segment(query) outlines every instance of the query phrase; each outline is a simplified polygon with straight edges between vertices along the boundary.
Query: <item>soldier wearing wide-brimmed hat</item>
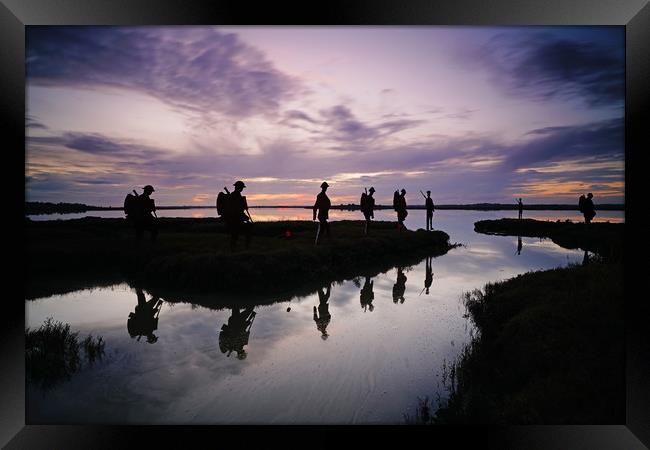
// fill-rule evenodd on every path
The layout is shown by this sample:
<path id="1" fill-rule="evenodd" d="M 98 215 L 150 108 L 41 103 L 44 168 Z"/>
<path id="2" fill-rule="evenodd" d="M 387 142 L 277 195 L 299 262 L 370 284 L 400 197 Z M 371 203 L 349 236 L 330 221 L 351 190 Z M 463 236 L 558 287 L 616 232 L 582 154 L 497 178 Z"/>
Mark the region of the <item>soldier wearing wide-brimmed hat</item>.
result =
<path id="1" fill-rule="evenodd" d="M 332 203 L 326 194 L 326 191 L 329 186 L 328 182 L 323 182 L 320 186 L 322 190 L 317 196 L 313 209 L 313 218 L 314 222 L 318 217 L 319 224 L 314 245 L 318 245 L 320 238 L 323 233 L 329 237 L 330 235 L 329 223 L 327 221 L 329 217 L 328 213 Z"/>

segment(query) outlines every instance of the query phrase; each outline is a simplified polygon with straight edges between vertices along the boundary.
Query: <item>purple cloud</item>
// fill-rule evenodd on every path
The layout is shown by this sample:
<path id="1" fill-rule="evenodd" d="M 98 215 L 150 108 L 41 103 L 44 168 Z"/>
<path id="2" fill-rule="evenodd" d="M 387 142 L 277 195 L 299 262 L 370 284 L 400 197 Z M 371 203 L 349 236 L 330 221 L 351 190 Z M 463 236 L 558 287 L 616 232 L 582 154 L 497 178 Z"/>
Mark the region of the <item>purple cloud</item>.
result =
<path id="1" fill-rule="evenodd" d="M 618 30 L 620 42 L 613 42 L 614 46 L 568 38 L 558 38 L 546 33 L 525 34 L 514 37 L 510 34 L 498 34 L 470 56 L 490 71 L 493 81 L 513 95 L 540 100 L 548 100 L 554 98 L 580 98 L 590 106 L 622 106 L 624 101 L 624 73 L 625 67 L 623 34 Z"/>
<path id="2" fill-rule="evenodd" d="M 294 97 L 300 88 L 298 81 L 276 69 L 260 51 L 242 42 L 234 33 L 223 33 L 212 28 L 154 27 L 65 27 L 28 26 L 26 32 L 26 71 L 28 82 L 37 85 L 57 85 L 91 87 L 108 86 L 138 90 L 176 106 L 200 112 L 214 112 L 239 117 L 275 112 L 284 101 Z"/>

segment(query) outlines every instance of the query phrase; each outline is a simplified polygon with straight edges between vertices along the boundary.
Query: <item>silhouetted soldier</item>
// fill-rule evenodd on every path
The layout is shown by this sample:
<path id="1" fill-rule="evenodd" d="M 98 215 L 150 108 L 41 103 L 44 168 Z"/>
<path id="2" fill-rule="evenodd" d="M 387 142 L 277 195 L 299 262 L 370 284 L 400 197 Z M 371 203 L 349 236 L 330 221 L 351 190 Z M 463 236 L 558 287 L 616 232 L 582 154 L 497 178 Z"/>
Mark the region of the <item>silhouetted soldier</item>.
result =
<path id="1" fill-rule="evenodd" d="M 147 337 L 147 343 L 155 343 L 158 339 L 152 332 L 157 329 L 158 322 L 158 318 L 163 302 L 157 297 L 153 297 L 148 302 L 141 288 L 136 288 L 137 299 L 138 303 L 135 308 L 135 312 L 129 313 L 129 317 L 127 321 L 127 329 L 131 338 L 138 336 L 138 342 L 143 335 Z"/>
<path id="2" fill-rule="evenodd" d="M 362 194 L 360 205 L 361 210 L 364 215 L 365 219 L 365 223 L 364 234 L 368 235 L 369 230 L 371 221 L 371 218 L 374 218 L 374 212 L 375 200 L 373 196 L 375 191 L 374 187 L 370 187 L 367 194 L 366 193 Z"/>
<path id="3" fill-rule="evenodd" d="M 318 218 L 319 223 L 315 241 L 315 245 L 318 245 L 321 235 L 324 234 L 329 238 L 330 236 L 330 232 L 328 220 L 328 213 L 331 206 L 330 200 L 326 194 L 326 191 L 329 186 L 325 181 L 321 185 L 322 191 L 317 196 L 316 201 L 313 207 L 313 218 L 314 222 Z"/>
<path id="4" fill-rule="evenodd" d="M 432 257 L 427 257 L 425 263 L 425 279 L 424 284 L 426 292 L 426 295 L 429 295 L 429 290 L 432 284 L 433 279 L 432 264 Z"/>
<path id="5" fill-rule="evenodd" d="M 429 189 L 427 192 L 427 196 L 425 197 L 426 219 L 426 231 L 433 230 L 432 222 L 434 210 L 434 205 L 433 201 L 430 196 L 431 192 Z"/>
<path id="6" fill-rule="evenodd" d="M 517 203 L 518 205 L 518 219 L 522 219 L 523 209 L 523 205 L 522 200 L 523 199 L 519 198 Z"/>
<path id="7" fill-rule="evenodd" d="M 592 200 L 593 196 L 593 193 L 588 193 L 583 205 L 583 212 L 585 220 L 585 223 L 590 223 L 596 214 L 594 204 Z"/>
<path id="8" fill-rule="evenodd" d="M 143 194 L 137 197 L 136 204 L 135 214 L 133 217 L 133 221 L 136 231 L 136 240 L 141 242 L 145 230 L 148 230 L 151 234 L 152 241 L 156 240 L 158 232 L 158 225 L 154 216 L 156 211 L 154 199 L 150 198 L 151 193 L 155 191 L 151 185 L 146 185 L 143 189 Z"/>
<path id="9" fill-rule="evenodd" d="M 522 239 L 519 235 L 518 237 L 517 250 L 517 255 L 520 255 L 521 251 L 523 246 Z"/>
<path id="10" fill-rule="evenodd" d="M 397 278 L 396 282 L 393 287 L 392 293 L 393 297 L 393 302 L 396 303 L 400 300 L 400 303 L 404 303 L 405 299 L 404 296 L 405 292 L 407 277 L 405 276 L 401 267 L 397 267 Z"/>
<path id="11" fill-rule="evenodd" d="M 360 292 L 360 300 L 361 306 L 365 312 L 367 308 L 372 312 L 374 309 L 372 302 L 374 298 L 373 286 L 373 282 L 369 276 L 366 276 L 364 285 Z"/>
<path id="12" fill-rule="evenodd" d="M 228 320 L 227 324 L 223 324 L 219 336 L 219 348 L 222 353 L 227 353 L 228 358 L 234 350 L 237 354 L 237 359 L 244 360 L 247 356 L 244 346 L 248 344 L 251 328 L 256 314 L 252 306 L 240 311 L 240 307 L 235 307 L 231 308 L 231 315 Z"/>
<path id="13" fill-rule="evenodd" d="M 397 196 L 397 203 L 396 207 L 398 222 L 398 230 L 406 229 L 404 222 L 408 214 L 406 200 L 405 198 L 406 190 L 402 188 L 401 194 Z"/>
<path id="14" fill-rule="evenodd" d="M 331 315 L 329 312 L 329 306 L 328 302 L 331 291 L 331 284 L 328 284 L 325 293 L 320 287 L 318 290 L 319 303 L 318 308 L 314 305 L 313 310 L 313 318 L 316 323 L 317 328 L 321 333 L 321 339 L 326 340 L 329 335 L 327 334 L 326 329 L 331 319 Z"/>
<path id="15" fill-rule="evenodd" d="M 248 213 L 248 207 L 246 197 L 241 195 L 242 191 L 246 186 L 243 181 L 236 181 L 233 185 L 236 189 L 229 195 L 228 202 L 228 210 L 225 216 L 226 223 L 231 235 L 231 249 L 235 249 L 240 233 L 244 233 L 246 238 L 245 245 L 247 249 L 249 247 L 251 239 L 251 219 Z"/>

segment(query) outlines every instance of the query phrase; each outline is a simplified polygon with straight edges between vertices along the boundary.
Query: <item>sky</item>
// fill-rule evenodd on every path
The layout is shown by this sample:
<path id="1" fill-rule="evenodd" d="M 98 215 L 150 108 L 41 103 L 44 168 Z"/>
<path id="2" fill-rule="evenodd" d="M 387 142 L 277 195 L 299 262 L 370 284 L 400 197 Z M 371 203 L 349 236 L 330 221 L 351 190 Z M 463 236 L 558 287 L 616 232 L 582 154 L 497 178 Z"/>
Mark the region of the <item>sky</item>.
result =
<path id="1" fill-rule="evenodd" d="M 27 201 L 76 202 L 102 206 L 121 206 L 126 193 L 151 183 L 157 205 L 214 205 L 217 193 L 243 179 L 249 205 L 312 205 L 323 181 L 330 185 L 328 194 L 333 203 L 358 203 L 363 188 L 375 187 L 377 204 L 391 204 L 393 191 L 406 188 L 408 204 L 423 202 L 418 190 L 431 190 L 435 203 L 510 203 L 522 196 L 524 203 L 576 203 L 578 195 L 592 191 L 595 203 L 624 203 L 624 27 L 508 27 L 410 26 L 286 27 L 142 26 L 136 27 L 26 26 L 26 197 Z"/>

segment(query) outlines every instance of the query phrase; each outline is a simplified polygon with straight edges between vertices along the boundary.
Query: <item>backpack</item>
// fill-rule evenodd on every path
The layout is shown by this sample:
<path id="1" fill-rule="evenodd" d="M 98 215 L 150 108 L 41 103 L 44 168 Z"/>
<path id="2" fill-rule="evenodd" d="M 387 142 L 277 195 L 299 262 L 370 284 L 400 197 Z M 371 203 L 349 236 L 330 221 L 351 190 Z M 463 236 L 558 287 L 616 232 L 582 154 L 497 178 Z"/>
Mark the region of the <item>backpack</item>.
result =
<path id="1" fill-rule="evenodd" d="M 362 212 L 366 212 L 370 209 L 369 208 L 368 196 L 365 192 L 361 194 L 360 201 L 360 208 Z"/>
<path id="2" fill-rule="evenodd" d="M 228 214 L 229 207 L 230 193 L 228 192 L 220 192 L 217 196 L 216 202 L 217 214 L 222 217 Z"/>
<path id="3" fill-rule="evenodd" d="M 397 191 L 394 193 L 393 202 L 393 208 L 395 211 L 399 211 L 400 209 L 400 197 L 398 192 Z"/>
<path id="4" fill-rule="evenodd" d="M 583 194 L 579 198 L 578 208 L 581 213 L 584 213 L 584 206 L 586 198 Z"/>
<path id="5" fill-rule="evenodd" d="M 134 190 L 134 194 L 128 193 L 125 198 L 123 208 L 126 215 L 131 217 L 136 215 L 139 207 L 137 194 Z"/>

